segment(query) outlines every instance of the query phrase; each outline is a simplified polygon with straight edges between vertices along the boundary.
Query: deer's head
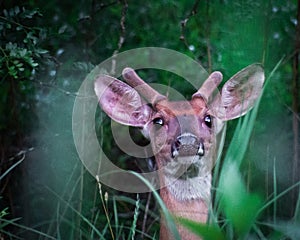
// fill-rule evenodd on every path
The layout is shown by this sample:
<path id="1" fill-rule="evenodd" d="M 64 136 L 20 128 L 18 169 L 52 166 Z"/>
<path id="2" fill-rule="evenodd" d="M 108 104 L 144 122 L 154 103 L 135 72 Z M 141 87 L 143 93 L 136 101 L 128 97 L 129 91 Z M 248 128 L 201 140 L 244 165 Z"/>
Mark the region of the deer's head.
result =
<path id="1" fill-rule="evenodd" d="M 213 72 L 189 101 L 170 101 L 147 84 L 137 75 L 133 69 L 127 68 L 123 69 L 123 76 L 129 85 L 115 78 L 105 75 L 99 76 L 95 82 L 95 91 L 101 107 L 111 119 L 122 124 L 140 128 L 145 137 L 149 138 L 155 156 L 158 168 L 163 170 L 163 176 L 160 176 L 160 181 L 170 185 L 169 190 L 177 200 L 185 200 L 199 198 L 207 199 L 209 195 L 211 170 L 213 166 L 215 156 L 216 135 L 221 128 L 224 122 L 241 116 L 254 106 L 256 100 L 260 95 L 264 79 L 263 68 L 258 64 L 254 64 L 240 71 L 224 84 L 221 93 L 212 98 L 212 94 L 222 80 L 222 74 L 218 72 Z"/>

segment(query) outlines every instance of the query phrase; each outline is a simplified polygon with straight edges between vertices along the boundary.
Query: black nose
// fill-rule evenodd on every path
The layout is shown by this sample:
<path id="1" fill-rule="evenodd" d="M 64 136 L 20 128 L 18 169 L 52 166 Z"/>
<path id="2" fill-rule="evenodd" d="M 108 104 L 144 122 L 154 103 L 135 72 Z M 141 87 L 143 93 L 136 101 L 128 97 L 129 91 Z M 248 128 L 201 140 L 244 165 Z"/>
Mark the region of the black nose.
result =
<path id="1" fill-rule="evenodd" d="M 187 133 L 186 133 L 177 137 L 172 146 L 172 157 L 174 158 L 178 156 L 192 156 L 196 155 L 200 156 L 204 156 L 204 146 L 203 141 L 202 139 L 198 139 L 195 135 Z"/>

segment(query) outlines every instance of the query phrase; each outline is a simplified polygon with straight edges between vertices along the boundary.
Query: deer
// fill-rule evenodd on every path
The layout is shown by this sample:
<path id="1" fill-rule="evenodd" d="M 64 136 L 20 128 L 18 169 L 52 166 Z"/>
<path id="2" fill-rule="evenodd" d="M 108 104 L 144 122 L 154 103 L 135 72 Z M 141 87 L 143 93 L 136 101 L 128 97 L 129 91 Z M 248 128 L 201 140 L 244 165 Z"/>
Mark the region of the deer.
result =
<path id="1" fill-rule="evenodd" d="M 169 101 L 167 97 L 163 95 L 143 81 L 132 68 L 127 67 L 123 70 L 122 75 L 126 83 L 108 75 L 98 75 L 94 83 L 94 88 L 100 107 L 112 120 L 125 125 L 139 128 L 144 136 L 150 141 L 158 171 L 159 184 L 163 186 L 160 190 L 160 196 L 170 213 L 177 218 L 184 218 L 201 223 L 208 222 L 209 209 L 211 202 L 211 188 L 212 171 L 216 158 L 216 147 L 217 135 L 227 121 L 243 116 L 255 105 L 262 92 L 264 80 L 264 71 L 261 64 L 256 63 L 248 66 L 237 73 L 224 84 L 218 95 L 212 94 L 217 89 L 223 78 L 222 72 L 216 71 L 212 72 L 197 91 L 193 94 L 190 100 L 182 101 Z M 160 235 L 161 240 L 174 239 L 163 216 L 161 216 Z M 177 222 L 176 226 L 181 239 L 200 239 Z"/>

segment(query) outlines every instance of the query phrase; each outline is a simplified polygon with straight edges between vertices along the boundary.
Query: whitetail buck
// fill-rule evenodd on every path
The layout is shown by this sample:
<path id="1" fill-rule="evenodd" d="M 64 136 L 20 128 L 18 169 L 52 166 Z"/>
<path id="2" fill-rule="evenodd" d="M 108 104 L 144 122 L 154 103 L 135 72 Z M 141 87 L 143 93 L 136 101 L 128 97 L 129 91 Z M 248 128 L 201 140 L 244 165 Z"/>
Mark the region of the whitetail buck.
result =
<path id="1" fill-rule="evenodd" d="M 212 94 L 222 80 L 222 74 L 218 72 L 213 72 L 189 101 L 170 101 L 147 84 L 137 75 L 133 69 L 127 68 L 123 69 L 123 76 L 129 85 L 119 80 L 106 75 L 98 76 L 95 82 L 95 91 L 101 107 L 111 119 L 122 124 L 141 128 L 143 134 L 150 140 L 159 173 L 159 181 L 161 186 L 167 186 L 160 189 L 160 195 L 166 206 L 173 215 L 203 223 L 207 221 L 211 187 L 211 171 L 215 160 L 216 146 L 216 136 L 222 127 L 224 122 L 241 116 L 254 106 L 256 99 L 260 96 L 264 80 L 264 71 L 260 64 L 253 64 L 240 71 L 224 84 L 220 94 L 211 99 Z M 162 216 L 160 239 L 165 240 L 173 239 L 172 234 L 168 229 Z M 178 225 L 178 232 L 182 239 L 200 239 L 183 227 Z"/>

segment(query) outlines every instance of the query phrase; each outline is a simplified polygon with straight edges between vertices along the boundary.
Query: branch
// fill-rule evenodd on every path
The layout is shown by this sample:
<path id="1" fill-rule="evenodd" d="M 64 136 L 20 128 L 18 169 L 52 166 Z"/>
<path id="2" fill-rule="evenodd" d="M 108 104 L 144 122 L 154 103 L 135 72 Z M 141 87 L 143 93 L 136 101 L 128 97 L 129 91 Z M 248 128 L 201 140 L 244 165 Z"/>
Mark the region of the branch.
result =
<path id="1" fill-rule="evenodd" d="M 125 40 L 126 31 L 125 20 L 126 22 L 126 17 L 128 6 L 127 0 L 121 0 L 122 4 L 123 4 L 121 16 L 120 22 L 120 26 L 121 30 L 117 47 L 118 48 L 114 51 L 113 56 L 112 63 L 111 74 L 113 75 L 115 74 L 116 62 L 115 57 L 119 52 L 121 48 L 122 47 Z"/>
<path id="2" fill-rule="evenodd" d="M 187 23 L 190 19 L 192 17 L 197 14 L 198 10 L 198 5 L 199 7 L 200 0 L 196 0 L 194 3 L 194 4 L 190 12 L 185 18 L 184 20 L 181 20 L 180 24 L 181 28 L 181 32 L 180 39 L 185 45 L 189 50 L 189 45 L 186 39 L 185 34 L 185 30 Z"/>
<path id="3" fill-rule="evenodd" d="M 41 85 L 39 86 L 51 88 L 63 93 L 64 94 L 70 96 L 76 96 L 74 97 L 80 96 L 80 95 L 76 92 L 72 92 L 64 90 L 65 89 L 60 88 L 56 85 L 55 84 L 51 84 L 40 81 L 34 80 L 29 80 L 35 83 Z M 87 97 L 85 96 L 81 96 L 82 97 Z"/>
<path id="4" fill-rule="evenodd" d="M 114 5 L 119 3 L 119 1 L 117 0 L 118 1 L 113 1 L 109 3 L 103 4 L 105 3 L 100 3 L 99 7 L 98 5 L 95 11 L 95 13 L 102 10 L 103 9 Z"/>

